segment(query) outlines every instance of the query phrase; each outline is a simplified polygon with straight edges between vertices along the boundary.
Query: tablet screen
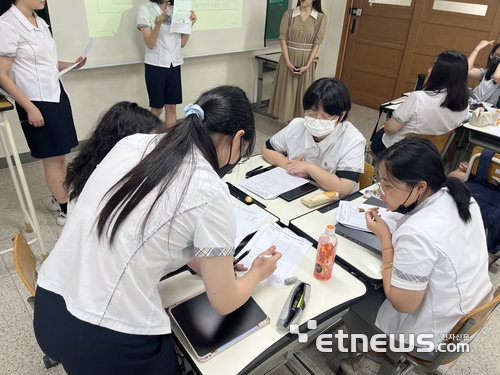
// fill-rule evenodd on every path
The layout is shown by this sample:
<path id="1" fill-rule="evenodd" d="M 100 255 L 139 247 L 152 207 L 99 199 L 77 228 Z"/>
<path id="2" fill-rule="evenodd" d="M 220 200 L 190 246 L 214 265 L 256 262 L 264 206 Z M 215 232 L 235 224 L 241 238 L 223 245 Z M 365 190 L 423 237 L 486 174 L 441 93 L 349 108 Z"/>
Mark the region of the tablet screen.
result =
<path id="1" fill-rule="evenodd" d="M 267 316 L 257 304 L 252 297 L 241 307 L 229 314 L 224 316 L 219 314 L 211 305 L 205 292 L 171 308 L 169 312 L 175 320 L 198 356 L 201 358 L 217 351 L 221 351 L 240 339 L 257 330 L 260 324 L 266 320 Z"/>

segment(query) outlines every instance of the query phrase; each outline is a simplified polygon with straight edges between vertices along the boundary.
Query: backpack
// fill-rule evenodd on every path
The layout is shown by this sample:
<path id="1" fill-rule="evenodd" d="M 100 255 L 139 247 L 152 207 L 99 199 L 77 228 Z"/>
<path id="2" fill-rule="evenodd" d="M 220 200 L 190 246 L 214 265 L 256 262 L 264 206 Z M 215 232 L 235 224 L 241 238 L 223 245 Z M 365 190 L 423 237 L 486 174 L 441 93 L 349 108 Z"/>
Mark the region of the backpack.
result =
<path id="1" fill-rule="evenodd" d="M 493 151 L 485 149 L 481 153 L 475 178 L 466 182 L 467 185 L 471 192 L 473 197 L 479 205 L 484 226 L 487 231 L 487 246 L 490 253 L 495 254 L 500 251 L 500 183 L 492 179 L 488 179 L 488 173 L 491 160 L 494 155 Z"/>

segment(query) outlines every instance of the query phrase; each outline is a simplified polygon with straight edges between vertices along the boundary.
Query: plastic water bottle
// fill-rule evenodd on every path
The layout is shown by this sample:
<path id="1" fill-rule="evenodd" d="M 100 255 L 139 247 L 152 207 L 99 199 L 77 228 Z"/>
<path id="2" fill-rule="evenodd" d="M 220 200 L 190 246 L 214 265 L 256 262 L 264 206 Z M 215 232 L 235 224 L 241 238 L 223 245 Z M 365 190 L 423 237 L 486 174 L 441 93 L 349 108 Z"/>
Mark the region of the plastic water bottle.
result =
<path id="1" fill-rule="evenodd" d="M 314 270 L 314 277 L 321 281 L 326 281 L 330 279 L 332 274 L 337 247 L 338 242 L 335 233 L 335 229 L 334 225 L 329 224 L 326 228 L 324 234 L 322 234 L 318 241 L 316 260 Z"/>

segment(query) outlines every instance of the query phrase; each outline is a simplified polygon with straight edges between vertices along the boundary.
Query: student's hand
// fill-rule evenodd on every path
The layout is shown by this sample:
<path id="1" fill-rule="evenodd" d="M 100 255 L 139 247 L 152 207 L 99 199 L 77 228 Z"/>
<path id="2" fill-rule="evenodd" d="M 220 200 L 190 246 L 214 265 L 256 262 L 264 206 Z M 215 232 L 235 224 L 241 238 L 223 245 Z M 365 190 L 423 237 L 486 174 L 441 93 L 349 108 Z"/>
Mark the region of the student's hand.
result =
<path id="1" fill-rule="evenodd" d="M 84 67 L 87 61 L 87 58 L 83 58 L 81 55 L 75 62 L 76 62 L 80 63 L 72 69 L 79 69 L 83 67 L 83 65 Z"/>
<path id="2" fill-rule="evenodd" d="M 495 42 L 495 40 L 487 41 L 488 40 L 483 40 L 476 46 L 475 50 L 477 50 L 479 51 L 488 46 L 493 46 Z"/>
<path id="3" fill-rule="evenodd" d="M 259 255 L 272 255 L 271 257 L 266 259 L 261 259 L 258 255 L 255 259 L 252 264 L 251 270 L 256 271 L 260 274 L 260 280 L 264 280 L 273 274 L 277 267 L 277 261 L 281 258 L 282 254 L 276 251 L 276 246 L 271 246 L 271 247 Z"/>
<path id="4" fill-rule="evenodd" d="M 306 66 L 301 67 L 295 71 L 299 74 L 302 74 L 308 70 L 309 68 L 310 67 L 306 65 Z"/>
<path id="5" fill-rule="evenodd" d="M 310 163 L 306 161 L 304 161 L 304 157 L 300 155 L 300 157 L 294 160 L 292 160 L 288 161 L 288 163 L 286 167 L 287 172 L 290 174 L 298 177 L 307 178 L 309 177 L 308 168 Z"/>
<path id="6" fill-rule="evenodd" d="M 239 263 L 234 265 L 234 270 L 237 271 L 246 271 L 249 269 L 243 265 L 244 264 Z"/>
<path id="7" fill-rule="evenodd" d="M 166 8 L 160 15 L 156 16 L 155 21 L 155 26 L 158 26 L 162 24 L 165 18 L 168 13 L 168 9 Z"/>
<path id="8" fill-rule="evenodd" d="M 197 17 L 194 11 L 192 10 L 189 11 L 191 12 L 190 19 L 193 27 L 196 22 L 197 20 Z"/>
<path id="9" fill-rule="evenodd" d="M 378 237 L 381 239 L 387 236 L 391 237 L 391 233 L 389 228 L 385 221 L 382 219 L 378 213 L 379 208 L 375 207 L 368 210 L 365 215 L 367 226 L 367 228 L 371 231 Z"/>
<path id="10" fill-rule="evenodd" d="M 40 111 L 37 107 L 33 105 L 33 107 L 28 110 L 27 109 L 28 120 L 29 124 L 34 126 L 36 127 L 40 127 L 44 126 L 44 119 Z"/>
<path id="11" fill-rule="evenodd" d="M 288 64 L 287 62 L 287 66 L 289 70 L 293 73 L 297 73 L 297 71 L 294 65 L 289 62 Z"/>

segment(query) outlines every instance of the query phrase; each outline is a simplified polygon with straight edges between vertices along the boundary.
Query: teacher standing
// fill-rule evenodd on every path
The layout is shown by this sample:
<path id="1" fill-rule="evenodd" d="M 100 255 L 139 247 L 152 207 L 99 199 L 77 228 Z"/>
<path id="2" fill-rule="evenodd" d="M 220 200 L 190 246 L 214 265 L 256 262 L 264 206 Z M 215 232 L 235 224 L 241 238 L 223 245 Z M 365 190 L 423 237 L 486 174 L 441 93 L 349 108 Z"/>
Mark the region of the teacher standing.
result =
<path id="1" fill-rule="evenodd" d="M 176 124 L 176 105 L 182 103 L 181 66 L 183 59 L 181 50 L 186 44 L 190 36 L 189 34 L 171 33 L 170 30 L 174 5 L 174 0 L 152 0 L 140 6 L 137 23 L 137 27 L 141 32 L 146 43 L 145 62 L 145 79 L 152 113 L 159 117 L 165 107 L 165 121 L 167 129 Z M 192 10 L 190 18 L 192 26 L 198 20 Z"/>
<path id="2" fill-rule="evenodd" d="M 42 159 L 47 185 L 60 207 L 57 223 L 62 226 L 66 223 L 66 215 L 68 194 L 63 185 L 66 175 L 66 163 L 64 155 L 78 144 L 70 103 L 58 73 L 75 63 L 58 61 L 55 43 L 46 22 L 35 14 L 34 11 L 43 9 L 46 1 L 22 0 L 1 0 L 0 5 L 0 86 L 15 99 L 18 116 L 27 142 L 33 157 Z M 80 57 L 75 70 L 85 65 L 86 59 Z"/>
<path id="3" fill-rule="evenodd" d="M 304 111 L 302 105 L 302 99 L 306 91 L 315 79 L 315 67 L 313 63 L 326 32 L 327 20 L 321 9 L 321 0 L 298 0 L 296 8 L 286 11 L 281 21 L 279 38 L 282 52 L 277 69 L 273 92 L 270 102 L 269 113 L 285 121 L 289 121 L 294 118 L 303 117 Z"/>

